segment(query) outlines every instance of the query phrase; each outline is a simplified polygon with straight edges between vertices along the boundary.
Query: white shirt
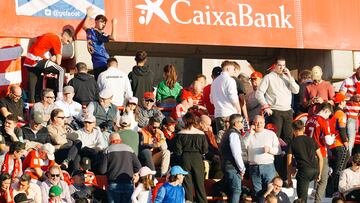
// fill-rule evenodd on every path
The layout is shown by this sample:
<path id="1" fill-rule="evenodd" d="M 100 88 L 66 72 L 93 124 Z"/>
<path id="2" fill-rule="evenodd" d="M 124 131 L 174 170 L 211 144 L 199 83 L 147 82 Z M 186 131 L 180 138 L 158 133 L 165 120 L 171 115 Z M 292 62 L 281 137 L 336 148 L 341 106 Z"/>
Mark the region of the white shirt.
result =
<path id="1" fill-rule="evenodd" d="M 96 126 L 93 130 L 93 132 L 91 133 L 86 132 L 84 128 L 81 129 L 75 132 L 78 134 L 78 141 L 79 139 L 82 143 L 82 148 L 86 147 L 93 148 L 97 147 L 101 149 L 105 146 L 105 141 L 102 134 L 100 129 L 97 127 Z"/>
<path id="2" fill-rule="evenodd" d="M 81 119 L 82 111 L 82 107 L 80 103 L 73 101 L 70 104 L 62 100 L 59 100 L 55 102 L 56 107 L 62 109 L 64 112 L 64 116 L 67 117 L 75 117 L 79 119 Z"/>
<path id="3" fill-rule="evenodd" d="M 41 191 L 40 186 L 34 183 L 30 182 L 29 185 L 28 194 L 26 194 L 28 199 L 30 199 L 34 200 L 34 203 L 41 203 L 42 201 Z M 15 188 L 13 194 L 14 198 L 17 194 L 21 193 L 25 193 L 22 191 L 17 190 L 19 187 L 19 183 L 13 185 L 13 188 Z"/>
<path id="4" fill-rule="evenodd" d="M 100 91 L 104 89 L 110 89 L 113 94 L 112 103 L 117 106 L 124 106 L 124 98 L 128 98 L 133 96 L 133 94 L 128 76 L 117 68 L 113 67 L 109 67 L 108 69 L 100 74 L 97 81 Z"/>
<path id="5" fill-rule="evenodd" d="M 210 99 L 213 104 L 214 104 L 215 108 L 215 117 L 227 117 L 237 112 L 236 106 L 233 104 L 239 103 L 238 95 L 237 92 L 237 88 L 235 80 L 226 72 L 222 72 L 220 76 L 219 76 L 212 82 L 211 87 Z"/>
<path id="6" fill-rule="evenodd" d="M 135 189 L 131 197 L 132 203 L 151 203 L 151 189 L 146 191 L 142 183 L 139 183 L 139 184 Z"/>

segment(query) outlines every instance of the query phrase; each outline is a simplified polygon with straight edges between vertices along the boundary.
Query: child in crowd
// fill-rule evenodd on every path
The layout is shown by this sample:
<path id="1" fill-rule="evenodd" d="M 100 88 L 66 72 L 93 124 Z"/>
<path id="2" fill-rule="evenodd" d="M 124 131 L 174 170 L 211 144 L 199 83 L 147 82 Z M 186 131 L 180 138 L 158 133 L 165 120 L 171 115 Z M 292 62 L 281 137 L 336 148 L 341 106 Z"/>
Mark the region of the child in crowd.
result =
<path id="1" fill-rule="evenodd" d="M 152 176 L 156 174 L 156 171 L 153 171 L 149 168 L 145 166 L 146 167 L 142 167 L 139 171 L 139 175 L 140 177 L 137 186 L 134 191 L 131 197 L 132 202 L 135 203 L 141 202 L 142 203 L 149 203 L 153 202 L 151 200 L 152 187 L 154 186 L 152 179 Z"/>
<path id="2" fill-rule="evenodd" d="M 49 201 L 47 202 L 52 203 L 61 203 L 63 202 L 60 196 L 61 196 L 62 190 L 63 192 L 62 188 L 56 185 L 54 186 L 52 186 L 49 191 Z"/>

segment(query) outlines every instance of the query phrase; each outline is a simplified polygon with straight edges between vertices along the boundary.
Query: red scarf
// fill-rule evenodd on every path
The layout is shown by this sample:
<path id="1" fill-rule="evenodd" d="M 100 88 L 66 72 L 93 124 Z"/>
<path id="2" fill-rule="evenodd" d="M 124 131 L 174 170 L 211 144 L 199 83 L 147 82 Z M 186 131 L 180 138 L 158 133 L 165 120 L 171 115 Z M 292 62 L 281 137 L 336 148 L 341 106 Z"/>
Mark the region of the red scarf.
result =
<path id="1" fill-rule="evenodd" d="M 121 144 L 122 142 L 122 140 L 118 139 L 117 140 L 113 140 L 109 143 L 114 144 Z"/>
<path id="2" fill-rule="evenodd" d="M 16 176 L 20 175 L 21 169 L 21 165 L 19 160 L 18 159 L 14 159 L 14 167 L 12 173 L 10 174 L 9 168 L 10 168 L 9 164 L 10 158 L 10 154 L 8 153 L 7 152 L 1 169 L 2 174 L 3 173 L 9 173 L 12 177 L 13 178 L 18 177 Z"/>
<path id="3" fill-rule="evenodd" d="M 169 140 L 171 140 L 176 136 L 174 135 L 176 134 L 172 133 L 169 134 L 167 130 L 164 128 L 163 131 L 164 136 Z"/>

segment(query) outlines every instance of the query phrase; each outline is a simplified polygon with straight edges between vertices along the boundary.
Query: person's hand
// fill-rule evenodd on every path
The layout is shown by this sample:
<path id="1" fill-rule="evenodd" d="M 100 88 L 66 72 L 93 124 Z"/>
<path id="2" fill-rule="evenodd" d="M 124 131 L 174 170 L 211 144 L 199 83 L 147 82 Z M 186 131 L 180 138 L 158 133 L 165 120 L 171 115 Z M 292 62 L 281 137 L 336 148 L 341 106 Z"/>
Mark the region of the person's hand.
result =
<path id="1" fill-rule="evenodd" d="M 245 173 L 244 172 L 240 172 L 240 177 L 242 181 L 244 178 Z"/>
<path id="2" fill-rule="evenodd" d="M 117 19 L 115 18 L 112 19 L 112 24 L 115 25 L 118 23 Z"/>
<path id="3" fill-rule="evenodd" d="M 315 103 L 320 104 L 321 104 L 325 101 L 320 97 L 316 97 L 315 99 Z"/>
<path id="4" fill-rule="evenodd" d="M 92 16 L 94 12 L 93 13 L 94 9 L 94 8 L 90 6 L 91 7 L 87 7 L 86 11 L 86 15 L 90 17 Z"/>
<path id="5" fill-rule="evenodd" d="M 265 110 L 264 108 L 264 112 L 270 116 L 270 114 L 271 116 L 273 112 L 272 111 L 270 108 L 266 108 Z"/>
<path id="6" fill-rule="evenodd" d="M 320 182 L 321 178 L 321 173 L 320 173 L 317 178 L 316 181 L 319 182 Z"/>
<path id="7" fill-rule="evenodd" d="M 290 76 L 290 72 L 288 68 L 284 68 L 283 70 L 283 74 L 284 74 L 289 77 Z"/>
<path id="8" fill-rule="evenodd" d="M 344 142 L 343 144 L 346 149 L 350 148 L 349 147 L 349 143 L 348 142 Z"/>
<path id="9" fill-rule="evenodd" d="M 264 153 L 269 153 L 270 151 L 270 147 L 265 145 L 264 148 Z"/>

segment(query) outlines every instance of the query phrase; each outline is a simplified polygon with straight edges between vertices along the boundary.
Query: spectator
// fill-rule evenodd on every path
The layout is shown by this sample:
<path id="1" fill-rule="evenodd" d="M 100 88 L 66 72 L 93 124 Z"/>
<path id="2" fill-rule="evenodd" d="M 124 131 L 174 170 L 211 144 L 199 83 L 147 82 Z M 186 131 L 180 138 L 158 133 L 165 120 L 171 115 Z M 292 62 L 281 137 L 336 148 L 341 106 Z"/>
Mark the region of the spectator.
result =
<path id="1" fill-rule="evenodd" d="M 334 144 L 335 137 L 331 134 L 330 129 L 328 123 L 328 119 L 332 112 L 332 106 L 328 103 L 323 103 L 319 108 L 319 112 L 315 115 L 307 120 L 305 132 L 306 135 L 313 138 L 316 142 L 320 148 L 323 159 L 323 167 L 321 173 L 320 171 L 321 176 L 318 182 L 318 186 L 316 190 L 315 199 L 315 203 L 321 202 L 323 196 L 324 196 L 328 178 L 329 166 L 328 168 L 327 150 L 327 146 Z"/>
<path id="2" fill-rule="evenodd" d="M 14 184 L 13 187 L 14 188 L 13 192 L 14 196 L 15 196 L 20 193 L 25 193 L 27 197 L 27 199 L 35 201 L 33 202 L 35 203 L 39 203 L 43 202 L 41 200 L 41 191 L 40 187 L 36 184 L 31 182 L 31 177 L 27 174 L 23 174 L 20 179 L 19 182 Z"/>
<path id="3" fill-rule="evenodd" d="M 180 166 L 177 165 L 172 167 L 171 166 L 170 175 L 168 179 L 168 182 L 164 183 L 159 189 L 155 198 L 154 203 L 170 203 L 181 202 L 185 202 L 185 191 L 183 186 L 182 185 L 185 176 L 189 174 L 188 172 L 183 170 Z"/>
<path id="4" fill-rule="evenodd" d="M 136 112 L 138 119 L 138 126 L 141 128 L 147 126 L 149 122 L 150 117 L 157 117 L 160 121 L 161 122 L 165 116 L 164 116 L 160 110 L 156 109 L 156 108 L 154 105 L 155 97 L 153 93 L 154 92 L 145 92 L 143 96 L 143 105 L 139 108 L 137 114 Z"/>
<path id="5" fill-rule="evenodd" d="M 264 198 L 269 194 L 274 194 L 277 198 L 277 202 L 280 203 L 291 203 L 289 198 L 286 193 L 282 192 L 281 190 L 283 185 L 283 181 L 281 177 L 278 176 L 274 178 L 268 186 L 266 193 L 264 194 Z"/>
<path id="6" fill-rule="evenodd" d="M 211 84 L 210 84 L 206 86 L 205 86 L 203 90 L 203 98 L 204 104 L 211 118 L 212 117 L 214 116 L 214 109 L 215 109 L 214 105 L 210 102 L 210 98 Z M 214 67 L 212 71 L 212 75 L 211 76 L 214 81 L 219 75 L 220 75 L 222 71 L 221 67 Z"/>
<path id="7" fill-rule="evenodd" d="M 138 98 L 142 98 L 146 91 L 147 92 L 153 92 L 154 74 L 149 67 L 145 65 L 147 61 L 147 53 L 144 51 L 138 51 L 135 56 L 136 66 L 134 66 L 132 70 L 128 75 L 129 81 L 130 79 L 131 86 L 133 93 L 134 96 Z"/>
<path id="8" fill-rule="evenodd" d="M 101 91 L 102 90 L 107 89 L 112 92 L 113 96 L 112 101 L 113 104 L 117 106 L 124 106 L 125 104 L 125 100 L 133 96 L 133 93 L 131 87 L 130 82 L 126 74 L 119 69 L 117 60 L 114 58 L 109 58 L 107 61 L 107 66 L 108 66 L 107 70 L 100 74 L 98 79 L 97 82 Z"/>
<path id="9" fill-rule="evenodd" d="M 332 100 L 335 94 L 334 91 L 332 84 L 330 82 L 322 80 L 322 70 L 320 66 L 314 66 L 312 69 L 311 77 L 312 77 L 313 82 L 308 84 L 305 89 L 304 93 L 303 102 L 302 100 L 303 104 L 304 107 L 309 109 L 309 111 L 308 111 L 310 115 L 316 114 L 318 111 L 319 106 L 324 102 L 328 102 L 332 104 L 334 104 Z"/>
<path id="10" fill-rule="evenodd" d="M 304 97 L 305 92 L 306 88 L 307 85 L 313 82 L 311 76 L 311 71 L 307 69 L 305 69 L 299 73 L 299 78 L 298 83 L 299 81 L 299 94 L 298 94 L 294 96 L 295 102 L 295 114 L 297 115 L 301 113 L 306 113 L 308 112 L 306 108 L 304 108 L 302 104 L 302 100 Z"/>
<path id="11" fill-rule="evenodd" d="M 175 135 L 175 127 L 177 123 L 172 117 L 167 117 L 163 120 L 162 131 L 166 139 L 166 142 L 168 146 L 169 151 L 172 152 L 174 151 L 175 146 L 176 142 Z"/>
<path id="12" fill-rule="evenodd" d="M 222 163 L 222 167 L 224 174 L 225 183 L 228 189 L 229 202 L 234 203 L 238 203 L 240 199 L 241 191 L 242 187 L 241 186 L 242 180 L 244 176 L 246 168 L 242 159 L 241 152 L 241 141 L 240 143 L 241 132 L 239 131 L 243 130 L 243 117 L 239 114 L 234 114 L 230 116 L 230 129 L 223 135 L 221 145 Z"/>
<path id="13" fill-rule="evenodd" d="M 246 127 L 244 124 L 244 128 L 248 128 L 249 118 L 247 111 L 246 105 L 246 101 L 245 97 L 246 95 L 246 91 L 244 81 L 248 82 L 249 81 L 248 77 L 243 74 L 239 74 L 241 67 L 238 63 L 235 62 L 234 64 L 236 68 L 237 72 L 236 73 L 237 75 L 231 77 L 235 80 L 236 85 L 237 93 L 239 99 L 241 110 L 241 112 L 246 122 Z M 246 77 L 246 80 L 243 78 Z M 244 123 L 245 125 L 245 122 Z"/>
<path id="14" fill-rule="evenodd" d="M 221 130 L 225 130 L 225 118 L 235 113 L 241 114 L 241 109 L 239 101 L 236 83 L 232 76 L 237 76 L 240 66 L 235 62 L 229 61 L 225 61 L 221 64 L 222 70 L 221 75 L 216 78 L 213 82 L 211 88 L 210 100 L 215 105 L 215 110 L 216 134 Z M 222 140 L 219 137 L 218 140 Z"/>
<path id="15" fill-rule="evenodd" d="M 125 144 L 131 147 L 136 155 L 140 154 L 139 153 L 139 136 L 137 132 L 131 129 L 131 119 L 130 117 L 125 115 L 120 118 L 120 129 L 118 132 L 120 135 L 122 139 L 123 144 Z"/>
<path id="16" fill-rule="evenodd" d="M 50 203 L 54 203 L 63 202 L 61 196 L 62 191 L 63 193 L 63 189 L 60 187 L 56 185 L 55 185 L 51 187 L 49 191 L 49 198 L 48 202 Z"/>
<path id="17" fill-rule="evenodd" d="M 268 194 L 265 198 L 265 203 L 278 203 L 278 199 L 275 194 L 269 193 L 271 194 Z"/>
<path id="18" fill-rule="evenodd" d="M 28 199 L 25 193 L 20 193 L 14 196 L 14 203 L 32 203 L 35 202 L 31 199 Z"/>
<path id="19" fill-rule="evenodd" d="M 87 10 L 85 21 L 83 25 L 83 29 L 86 33 L 87 39 L 87 45 L 88 51 L 91 55 L 92 60 L 95 79 L 96 81 L 101 72 L 106 71 L 106 65 L 109 55 L 106 50 L 104 44 L 112 40 L 116 40 L 116 31 L 117 19 L 115 18 L 112 19 L 112 25 L 111 34 L 107 35 L 103 32 L 107 23 L 107 19 L 104 15 L 100 14 L 95 17 L 95 27 L 90 27 L 90 19 L 94 12 L 92 7 L 88 7 Z"/>
<path id="20" fill-rule="evenodd" d="M 132 202 L 135 203 L 147 203 L 152 202 L 151 200 L 152 188 L 154 185 L 153 186 L 152 176 L 156 174 L 156 171 L 153 171 L 149 168 L 145 166 L 139 170 L 139 175 L 140 177 L 139 182 L 134 191 L 131 197 Z"/>
<path id="21" fill-rule="evenodd" d="M 192 85 L 191 89 L 193 102 L 194 102 L 194 105 L 203 105 L 202 97 L 203 93 L 203 89 L 204 87 L 202 82 L 200 81 L 202 80 L 195 80 Z"/>
<path id="22" fill-rule="evenodd" d="M 57 187 L 61 189 L 60 196 L 60 197 L 63 202 L 70 203 L 72 202 L 70 194 L 68 185 L 65 181 L 61 180 L 62 175 L 59 166 L 53 166 L 49 168 L 48 177 L 48 179 L 41 183 L 40 188 L 41 188 L 42 202 L 48 202 L 50 196 L 50 192 L 54 192 L 55 196 L 59 196 L 58 192 L 52 191 L 55 189 L 50 189 L 54 186 L 59 186 Z"/>
<path id="23" fill-rule="evenodd" d="M 92 199 L 92 196 L 90 187 L 86 186 L 85 183 L 85 175 L 83 171 L 77 170 L 73 172 L 72 177 L 73 182 L 69 187 L 70 194 L 72 198 L 72 200 L 76 200 L 81 198 Z"/>
<path id="24" fill-rule="evenodd" d="M 184 125 L 182 118 L 188 111 L 190 108 L 194 106 L 193 94 L 189 91 L 185 89 L 182 89 L 181 97 L 180 98 L 181 102 L 180 103 L 176 105 L 175 109 L 173 109 L 170 116 L 178 122 L 181 127 L 185 126 Z"/>
<path id="25" fill-rule="evenodd" d="M 30 151 L 23 162 L 23 168 L 26 174 L 30 175 L 31 179 L 38 180 L 42 181 L 46 179 L 45 172 L 50 168 L 56 164 L 55 161 L 55 156 L 54 154 L 55 150 L 54 146 L 48 143 L 42 145 L 41 148 Z"/>
<path id="26" fill-rule="evenodd" d="M 56 108 L 59 108 L 63 110 L 65 118 L 65 122 L 69 124 L 75 119 L 77 120 L 81 120 L 82 114 L 82 105 L 77 102 L 73 100 L 74 94 L 74 88 L 71 86 L 65 86 L 63 90 L 63 98 L 62 100 L 58 100 L 55 102 Z"/>
<path id="27" fill-rule="evenodd" d="M 127 116 L 129 117 L 131 121 L 130 128 L 131 129 L 135 131 L 138 131 L 138 123 L 135 118 L 135 112 L 137 109 L 138 102 L 138 98 L 134 97 L 130 97 L 132 98 L 128 98 L 125 108 L 123 112 L 122 116 Z"/>
<path id="28" fill-rule="evenodd" d="M 10 145 L 10 148 L 8 152 L 9 153 L 6 153 L 1 169 L 1 173 L 6 173 L 11 175 L 12 180 L 14 180 L 14 181 L 19 178 L 23 173 L 22 168 L 22 164 L 21 159 L 25 152 L 25 144 L 20 142 L 15 142 Z"/>
<path id="29" fill-rule="evenodd" d="M 108 181 L 108 188 L 107 192 L 108 196 L 108 202 L 111 203 L 117 202 L 124 203 L 131 203 L 131 196 L 133 192 L 134 188 L 132 181 L 133 175 L 138 172 L 141 167 L 141 165 L 137 157 L 131 148 L 125 144 L 121 144 L 121 139 L 118 133 L 114 133 L 110 135 L 110 146 L 104 150 L 104 155 L 100 169 L 100 173 L 107 175 Z"/>
<path id="30" fill-rule="evenodd" d="M 96 126 L 100 126 L 100 127 L 112 129 L 112 123 L 118 116 L 119 118 L 119 112 L 117 108 L 112 102 L 113 95 L 110 89 L 103 89 L 99 94 L 99 101 L 94 101 L 89 104 L 86 110 L 88 115 L 94 115 L 96 118 Z"/>
<path id="31" fill-rule="evenodd" d="M 60 66 L 62 61 L 62 44 L 68 44 L 72 42 L 73 38 L 73 32 L 69 29 L 65 29 L 61 35 L 61 36 L 51 33 L 47 33 L 37 37 L 35 42 L 30 46 L 29 50 L 24 62 L 24 65 L 27 69 L 29 73 L 29 90 L 30 96 L 29 100 L 32 104 L 39 100 L 42 83 L 38 79 L 42 73 L 52 73 L 58 75 L 58 85 L 57 83 L 58 91 L 58 98 L 62 98 L 62 94 L 65 70 Z M 49 55 L 50 50 L 54 55 L 52 56 Z"/>
<path id="32" fill-rule="evenodd" d="M 9 93 L 6 97 L 1 99 L 0 102 L 0 114 L 1 112 L 0 118 L 3 124 L 8 115 L 12 114 L 17 117 L 18 121 L 24 121 L 24 116 L 23 112 L 24 104 L 22 97 L 22 92 L 21 88 L 17 85 L 12 85 L 11 87 L 10 85 Z"/>
<path id="33" fill-rule="evenodd" d="M 310 137 L 304 135 L 305 128 L 304 123 L 300 120 L 293 122 L 292 126 L 293 128 L 294 137 L 288 149 L 287 159 L 288 173 L 288 182 L 289 186 L 292 186 L 292 179 L 291 174 L 292 170 L 293 156 L 294 156 L 296 163 L 296 167 L 298 170 L 296 176 L 297 184 L 296 189 L 298 198 L 302 199 L 307 200 L 308 194 L 309 183 L 313 180 L 319 181 L 321 177 L 321 173 L 323 166 L 323 160 L 320 149 L 316 142 Z"/>
<path id="34" fill-rule="evenodd" d="M 205 87 L 206 83 L 207 85 L 206 81 L 207 79 L 205 75 L 203 74 L 200 74 L 196 75 L 195 81 L 201 82 L 200 83 L 202 87 Z"/>
<path id="35" fill-rule="evenodd" d="M 260 84 L 263 77 L 263 76 L 260 72 L 254 71 L 250 76 L 250 80 L 253 90 L 253 91 L 248 94 L 247 95 L 246 99 L 247 109 L 249 117 L 249 121 L 251 122 L 255 119 L 254 118 L 256 115 L 260 115 L 261 111 L 261 105 L 257 99 L 256 100 L 255 94 Z"/>
<path id="36" fill-rule="evenodd" d="M 202 155 L 208 153 L 208 147 L 206 139 L 203 132 L 199 130 L 194 127 L 196 123 L 195 116 L 190 113 L 186 113 L 183 118 L 185 126 L 186 127 L 177 134 L 177 140 L 175 150 L 175 155 L 179 156 L 181 161 L 182 166 L 186 171 L 190 172 L 191 175 L 185 177 L 184 185 L 185 189 L 186 200 L 192 202 L 194 197 L 196 202 L 207 202 L 206 194 L 204 184 L 204 165 Z M 195 191 L 195 196 L 193 196 L 193 191 Z"/>
<path id="37" fill-rule="evenodd" d="M 168 107 L 170 108 L 175 106 L 177 101 L 179 101 L 179 99 L 182 87 L 177 81 L 177 75 L 175 66 L 171 64 L 169 64 L 164 67 L 163 72 L 164 70 L 163 76 L 164 80 L 160 83 L 159 84 L 156 91 L 156 100 L 160 105 L 162 107 Z"/>
<path id="38" fill-rule="evenodd" d="M 21 133 L 21 129 L 17 127 L 18 121 L 18 117 L 12 114 L 9 114 L 6 118 L 3 126 L 1 128 L 0 126 L 1 132 L 0 131 L 1 135 L 2 135 L 4 144 L 8 146 L 12 143 L 18 141 L 23 142 L 23 138 Z"/>
<path id="39" fill-rule="evenodd" d="M 99 96 L 99 87 L 96 81 L 92 75 L 88 74 L 88 69 L 86 64 L 82 62 L 80 62 L 76 64 L 76 68 L 77 72 L 74 77 L 69 81 L 68 85 L 73 87 L 75 92 L 74 97 L 74 101 L 86 106 L 92 101 L 94 101 L 98 100 Z"/>
<path id="40" fill-rule="evenodd" d="M 341 192 L 345 198 L 345 200 L 354 201 L 358 201 L 360 198 L 360 153 L 356 153 L 353 157 L 352 162 L 352 166 L 346 169 L 342 172 L 340 176 L 339 187 L 339 192 Z"/>
<path id="41" fill-rule="evenodd" d="M 14 198 L 13 189 L 11 186 L 12 178 L 10 174 L 3 172 L 2 172 L 0 176 L 0 201 L 5 203 L 10 202 L 12 202 L 13 198 Z"/>
<path id="42" fill-rule="evenodd" d="M 161 167 L 161 172 L 160 176 L 164 176 L 167 172 L 169 167 L 170 161 L 170 152 L 167 145 L 165 136 L 164 135 L 160 128 L 161 121 L 158 118 L 152 117 L 149 120 L 149 124 L 145 127 L 141 129 L 141 140 L 140 147 L 139 158 L 143 165 L 148 166 L 151 170 L 155 170 L 155 166 L 160 165 Z"/>
<path id="43" fill-rule="evenodd" d="M 51 139 L 48 132 L 47 128 L 43 126 L 44 121 L 43 116 L 41 112 L 34 112 L 31 116 L 29 123 L 22 127 L 21 128 L 21 135 L 26 143 L 27 144 L 27 148 L 31 148 L 47 143 L 51 143 Z"/>
<path id="44" fill-rule="evenodd" d="M 257 115 L 254 120 L 254 125 L 251 130 L 250 134 L 244 139 L 244 143 L 246 148 L 248 152 L 248 156 L 250 176 L 253 183 L 255 195 L 254 196 L 258 198 L 262 196 L 262 192 L 266 190 L 266 188 L 263 188 L 263 185 L 268 185 L 275 176 L 276 173 L 274 165 L 274 156 L 280 154 L 281 150 L 279 142 L 276 134 L 272 131 L 265 129 L 265 121 L 263 116 Z"/>
<path id="45" fill-rule="evenodd" d="M 42 91 L 42 100 L 39 102 L 35 103 L 32 109 L 31 110 L 31 114 L 33 114 L 35 112 L 39 112 L 42 114 L 44 122 L 41 124 L 46 127 L 50 118 L 51 111 L 56 108 L 56 106 L 54 102 L 55 100 L 55 95 L 52 89 L 46 88 Z"/>

